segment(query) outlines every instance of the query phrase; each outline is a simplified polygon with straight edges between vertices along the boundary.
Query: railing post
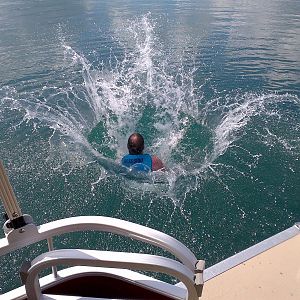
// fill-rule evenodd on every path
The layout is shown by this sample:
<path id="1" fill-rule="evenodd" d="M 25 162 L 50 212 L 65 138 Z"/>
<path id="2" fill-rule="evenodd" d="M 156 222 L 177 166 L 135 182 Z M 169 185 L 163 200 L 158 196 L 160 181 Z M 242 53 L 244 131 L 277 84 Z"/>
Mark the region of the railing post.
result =
<path id="1" fill-rule="evenodd" d="M 205 266 L 205 261 L 203 260 L 198 260 L 198 261 L 195 266 L 195 272 L 194 270 L 195 276 L 195 288 L 197 292 L 198 297 L 201 297 L 204 283 L 203 276 L 203 274 Z"/>
<path id="2" fill-rule="evenodd" d="M 53 251 L 54 250 L 53 239 L 54 238 L 51 237 L 47 238 L 48 248 L 49 251 Z M 58 277 L 57 270 L 57 266 L 52 266 L 52 273 L 55 279 L 56 278 Z"/>

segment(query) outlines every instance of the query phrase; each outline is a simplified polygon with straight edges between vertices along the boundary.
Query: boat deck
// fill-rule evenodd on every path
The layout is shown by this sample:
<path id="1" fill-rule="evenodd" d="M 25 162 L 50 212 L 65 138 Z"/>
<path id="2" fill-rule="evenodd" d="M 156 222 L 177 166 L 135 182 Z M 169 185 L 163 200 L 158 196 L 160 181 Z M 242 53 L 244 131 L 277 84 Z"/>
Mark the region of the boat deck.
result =
<path id="1" fill-rule="evenodd" d="M 206 281 L 204 287 L 202 297 L 203 300 L 228 299 L 232 300 L 237 299 L 250 300 L 267 300 L 300 299 L 300 233 L 293 237 L 242 263 Z"/>

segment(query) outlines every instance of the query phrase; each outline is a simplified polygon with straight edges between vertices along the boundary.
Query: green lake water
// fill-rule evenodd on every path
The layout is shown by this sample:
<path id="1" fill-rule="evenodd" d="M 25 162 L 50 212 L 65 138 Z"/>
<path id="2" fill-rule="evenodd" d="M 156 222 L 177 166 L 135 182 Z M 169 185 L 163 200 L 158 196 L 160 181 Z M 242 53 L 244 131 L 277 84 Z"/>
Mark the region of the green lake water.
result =
<path id="1" fill-rule="evenodd" d="M 300 219 L 300 2 L 296 0 L 236 1 L 225 0 L 179 1 L 133 1 L 69 0 L 63 1 L 3 0 L 0 5 L 0 157 L 4 163 L 23 212 L 32 215 L 36 224 L 78 215 L 99 215 L 115 217 L 152 227 L 175 237 L 186 245 L 209 266 L 274 234 L 291 226 Z M 145 178 L 123 176 L 119 164 L 121 158 L 126 152 L 127 137 L 135 130 L 144 135 L 147 153 L 159 155 L 168 169 L 164 174 L 152 174 Z M 55 240 L 56 247 L 77 247 L 90 246 L 98 249 L 131 250 L 150 250 L 146 246 L 106 234 L 85 233 L 64 236 Z M 0 258 L 0 294 L 20 285 L 17 274 L 22 261 L 33 258 L 46 248 L 45 242 Z M 5 211 L 0 205 L 0 214 Z"/>

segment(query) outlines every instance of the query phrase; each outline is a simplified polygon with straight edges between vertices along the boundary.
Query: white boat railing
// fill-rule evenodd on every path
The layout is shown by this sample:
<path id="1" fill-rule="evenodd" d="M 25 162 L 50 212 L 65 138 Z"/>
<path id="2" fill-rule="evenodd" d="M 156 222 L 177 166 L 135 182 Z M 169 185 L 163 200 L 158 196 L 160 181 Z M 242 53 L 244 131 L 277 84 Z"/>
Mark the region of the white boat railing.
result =
<path id="1" fill-rule="evenodd" d="M 5 207 L 8 218 L 3 227 L 5 235 L 5 238 L 0 239 L 0 256 L 43 240 L 47 240 L 49 252 L 38 257 L 35 263 L 33 261 L 32 269 L 29 268 L 27 277 L 35 281 L 37 273 L 32 271 L 34 275 L 30 275 L 32 270 L 44 268 L 45 255 L 53 256 L 52 260 L 48 259 L 48 265 L 52 267 L 53 276 L 57 278 L 57 272 L 56 265 L 62 263 L 62 259 L 56 256 L 62 250 L 54 250 L 53 237 L 72 232 L 89 231 L 95 231 L 112 233 L 143 242 L 158 247 L 167 251 L 177 258 L 180 262 L 164 257 L 145 254 L 122 252 L 122 255 L 116 260 L 112 259 L 109 263 L 121 267 L 122 263 L 127 266 L 129 262 L 124 260 L 125 258 L 132 259 L 130 265 L 141 270 L 151 270 L 175 275 L 178 279 L 182 279 L 189 292 L 189 299 L 195 299 L 195 295 L 201 296 L 203 284 L 203 277 L 204 261 L 198 261 L 192 252 L 183 244 L 171 236 L 150 228 L 123 220 L 108 217 L 98 216 L 82 216 L 62 219 L 37 226 L 33 223 L 31 216 L 22 214 L 3 166 L 0 160 L 0 197 Z M 106 262 L 97 255 L 105 253 L 115 254 L 118 252 L 106 252 L 95 250 L 77 250 L 81 253 L 80 258 L 75 259 L 75 250 L 65 250 L 69 257 L 63 258 L 73 264 L 75 260 L 78 264 L 85 263 L 93 265 L 100 265 L 108 263 L 109 257 L 107 258 Z M 88 253 L 93 253 L 85 251 L 94 251 L 95 259 L 91 260 L 86 259 Z M 27 287 L 27 278 L 25 282 Z M 146 259 L 150 259 L 148 263 Z"/>
<path id="2" fill-rule="evenodd" d="M 67 233 L 85 231 L 91 231 L 108 232 L 127 237 L 147 243 L 158 247 L 167 251 L 177 258 L 181 263 L 174 261 L 176 264 L 180 264 L 184 270 L 188 270 L 190 278 L 188 281 L 186 271 L 176 278 L 180 279 L 183 275 L 187 284 L 183 283 L 189 288 L 189 280 L 193 280 L 193 288 L 200 298 L 202 292 L 203 282 L 203 277 L 204 261 L 198 261 L 192 252 L 183 244 L 171 236 L 150 228 L 123 220 L 108 217 L 98 216 L 79 216 L 59 220 L 47 223 L 37 227 L 33 224 L 28 224 L 20 229 L 14 229 L 6 233 L 6 238 L 0 239 L 0 256 L 29 245 L 47 239 L 49 251 L 45 254 L 54 253 L 50 255 L 58 254 L 60 250 L 54 251 L 53 241 L 53 237 L 59 236 Z M 57 276 L 56 266 L 59 260 L 51 264 L 53 275 Z M 139 259 L 139 254 L 122 252 L 125 255 L 134 255 Z M 160 264 L 157 264 L 155 270 L 160 271 Z M 198 299 L 193 297 L 187 299 Z M 74 255 L 72 251 L 68 253 Z M 145 266 L 142 266 L 141 271 Z"/>
<path id="3" fill-rule="evenodd" d="M 171 236 L 150 228 L 130 222 L 109 217 L 97 216 L 78 216 L 54 221 L 38 226 L 31 224 L 26 225 L 20 229 L 12 230 L 6 235 L 6 238 L 0 239 L 0 256 L 23 247 L 43 240 L 47 240 L 51 241 L 53 237 L 72 232 L 91 231 L 108 232 L 138 240 L 161 248 L 171 253 L 191 270 L 194 270 L 197 260 L 193 253 L 183 244 Z"/>
<path id="4" fill-rule="evenodd" d="M 47 268 L 60 265 L 77 266 L 85 266 L 117 268 L 124 268 L 134 270 L 151 271 L 163 273 L 173 276 L 180 280 L 186 287 L 187 291 L 187 295 L 186 299 L 191 300 L 195 300 L 200 296 L 194 280 L 194 273 L 185 266 L 179 262 L 165 257 L 146 254 L 103 251 L 75 249 L 62 249 L 45 253 L 35 258 L 29 266 L 27 270 L 23 270 L 23 277 L 26 273 L 25 288 L 28 299 L 35 300 L 40 299 L 42 295 L 40 285 L 39 287 L 38 275 L 41 271 Z"/>

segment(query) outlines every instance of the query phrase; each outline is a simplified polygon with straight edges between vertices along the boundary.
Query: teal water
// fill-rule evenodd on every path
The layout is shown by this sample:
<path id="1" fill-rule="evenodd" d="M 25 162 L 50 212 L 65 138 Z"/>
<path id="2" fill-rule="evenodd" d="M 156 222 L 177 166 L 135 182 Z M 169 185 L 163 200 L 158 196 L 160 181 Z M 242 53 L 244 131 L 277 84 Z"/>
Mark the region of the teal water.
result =
<path id="1" fill-rule="evenodd" d="M 170 1 L 74 1 L 3 1 L 0 5 L 0 157 L 4 162 L 23 212 L 32 215 L 37 224 L 75 215 L 100 215 L 116 217 L 152 227 L 172 235 L 184 243 L 200 258 L 205 259 L 209 266 L 300 221 L 299 183 L 300 165 L 300 4 L 298 0 L 241 1 L 238 6 L 235 1 Z M 165 174 L 152 175 L 145 179 L 123 177 L 118 164 L 126 149 L 127 137 L 135 129 L 144 135 L 148 152 L 159 155 L 167 167 Z M 101 249 L 138 250 L 141 245 L 106 234 L 98 236 L 91 233 L 64 236 L 54 241 L 57 247 L 81 247 L 87 245 Z M 19 285 L 20 281 L 14 277 L 22 261 L 36 256 L 46 245 L 43 243 L 1 258 L 0 294 Z"/>

